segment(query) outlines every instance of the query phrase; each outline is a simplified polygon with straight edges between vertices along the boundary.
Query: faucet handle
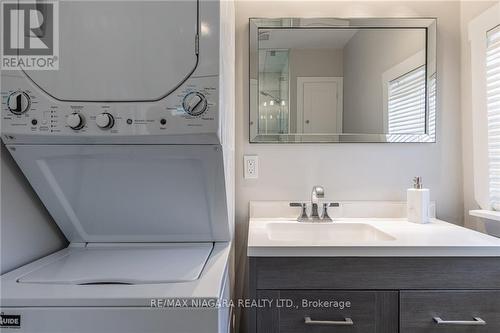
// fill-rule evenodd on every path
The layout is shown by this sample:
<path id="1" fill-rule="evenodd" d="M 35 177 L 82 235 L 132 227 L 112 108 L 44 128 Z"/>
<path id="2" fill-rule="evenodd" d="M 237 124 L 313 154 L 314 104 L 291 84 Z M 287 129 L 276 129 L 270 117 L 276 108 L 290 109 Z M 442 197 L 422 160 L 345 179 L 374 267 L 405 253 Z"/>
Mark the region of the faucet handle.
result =
<path id="1" fill-rule="evenodd" d="M 323 202 L 323 207 L 322 220 L 331 221 L 333 221 L 332 220 L 328 213 L 328 207 L 338 207 L 341 205 L 337 202 L 325 202 L 324 204 Z"/>
<path id="2" fill-rule="evenodd" d="M 301 207 L 302 209 L 301 214 L 298 218 L 297 220 L 300 221 L 304 221 L 308 219 L 307 210 L 306 212 L 307 204 L 303 202 L 292 202 L 288 205 L 291 207 Z"/>

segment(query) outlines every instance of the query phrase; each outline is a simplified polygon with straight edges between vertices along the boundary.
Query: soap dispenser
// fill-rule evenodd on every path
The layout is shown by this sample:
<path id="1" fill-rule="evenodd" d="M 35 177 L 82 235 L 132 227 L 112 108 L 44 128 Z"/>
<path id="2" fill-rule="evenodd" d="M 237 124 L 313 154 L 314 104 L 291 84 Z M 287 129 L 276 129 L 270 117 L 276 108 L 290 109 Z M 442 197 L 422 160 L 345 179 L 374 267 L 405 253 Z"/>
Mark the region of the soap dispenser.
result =
<path id="1" fill-rule="evenodd" d="M 418 223 L 429 223 L 429 216 L 430 194 L 429 189 L 423 188 L 422 183 L 422 177 L 416 177 L 412 180 L 414 181 L 413 188 L 407 189 L 407 217 L 409 222 Z"/>

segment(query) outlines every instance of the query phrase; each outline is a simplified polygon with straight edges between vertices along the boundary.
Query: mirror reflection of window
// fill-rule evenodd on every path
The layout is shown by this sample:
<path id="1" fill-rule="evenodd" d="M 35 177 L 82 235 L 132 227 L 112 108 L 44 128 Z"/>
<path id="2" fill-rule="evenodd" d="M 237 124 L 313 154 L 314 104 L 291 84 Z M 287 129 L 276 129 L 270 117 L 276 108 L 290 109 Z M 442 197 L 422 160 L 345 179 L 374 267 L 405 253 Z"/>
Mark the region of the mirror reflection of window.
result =
<path id="1" fill-rule="evenodd" d="M 429 93 L 428 102 L 428 128 L 429 140 L 434 140 L 436 136 L 436 113 L 437 101 L 436 97 L 437 85 L 437 76 L 435 72 L 430 78 L 428 82 L 428 95 Z"/>
<path id="2" fill-rule="evenodd" d="M 388 91 L 388 134 L 421 134 L 425 133 L 425 129 L 426 121 L 425 117 L 426 107 L 426 71 L 425 65 L 411 71 L 396 79 L 389 82 Z"/>

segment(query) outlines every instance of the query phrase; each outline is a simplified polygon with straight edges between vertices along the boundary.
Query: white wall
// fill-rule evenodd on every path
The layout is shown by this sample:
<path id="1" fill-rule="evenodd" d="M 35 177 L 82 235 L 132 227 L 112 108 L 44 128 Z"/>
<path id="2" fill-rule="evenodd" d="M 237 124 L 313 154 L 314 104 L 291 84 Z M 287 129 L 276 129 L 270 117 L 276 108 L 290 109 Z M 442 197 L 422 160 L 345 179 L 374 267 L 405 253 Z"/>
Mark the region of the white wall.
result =
<path id="1" fill-rule="evenodd" d="M 500 236 L 500 224 L 469 216 L 468 211 L 474 209 L 480 209 L 474 198 L 473 160 L 472 143 L 472 128 L 471 69 L 471 57 L 470 46 L 468 38 L 468 26 L 470 21 L 490 7 L 498 2 L 493 1 L 464 1 L 460 3 L 461 9 L 461 88 L 462 122 L 463 172 L 464 207 L 465 225 L 470 228 Z"/>
<path id="2" fill-rule="evenodd" d="M 421 175 L 425 185 L 431 189 L 431 199 L 436 201 L 438 217 L 453 223 L 463 224 L 463 207 L 461 155 L 460 74 L 460 3 L 453 1 L 434 2 L 425 1 L 403 2 L 304 1 L 278 2 L 264 1 L 237 1 L 236 6 L 236 203 L 236 236 L 238 275 L 236 281 L 243 282 L 245 274 L 244 265 L 246 261 L 246 239 L 248 216 L 248 201 L 253 200 L 308 200 L 313 185 L 320 184 L 326 187 L 326 197 L 339 200 L 405 200 L 406 189 L 411 183 L 412 176 Z M 389 17 L 438 17 L 438 105 L 437 144 L 336 144 L 298 145 L 248 144 L 249 105 L 248 98 L 249 85 L 248 78 L 248 18 L 253 17 L 284 17 L 288 16 L 303 17 Z M 260 179 L 253 181 L 243 180 L 243 154 L 258 154 L 260 159 Z"/>
<path id="3" fill-rule="evenodd" d="M 2 274 L 60 249 L 66 245 L 66 240 L 48 213 L 8 152 L 2 142 L 0 164 L 1 173 L 0 238 L 0 274 Z"/>

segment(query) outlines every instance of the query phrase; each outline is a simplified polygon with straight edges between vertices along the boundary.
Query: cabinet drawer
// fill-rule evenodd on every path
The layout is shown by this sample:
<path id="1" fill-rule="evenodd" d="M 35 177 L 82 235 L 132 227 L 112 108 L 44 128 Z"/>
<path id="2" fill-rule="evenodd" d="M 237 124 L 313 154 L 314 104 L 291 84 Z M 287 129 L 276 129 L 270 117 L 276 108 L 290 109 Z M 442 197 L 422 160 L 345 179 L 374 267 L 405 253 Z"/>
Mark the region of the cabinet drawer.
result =
<path id="1" fill-rule="evenodd" d="M 500 291 L 402 291 L 400 294 L 400 300 L 401 332 L 408 333 L 430 333 L 435 332 L 444 333 L 451 332 L 455 333 L 466 332 L 479 332 L 483 333 L 488 332 L 496 333 L 500 332 Z M 439 318 L 443 321 L 438 323 Z"/>
<path id="2" fill-rule="evenodd" d="M 271 311 L 264 309 L 258 311 L 257 321 L 260 328 L 257 332 L 316 333 L 336 332 L 377 333 L 387 333 L 398 332 L 398 292 L 356 291 L 313 291 L 309 290 L 293 291 L 282 290 L 278 292 L 277 296 L 283 303 L 288 302 L 287 306 L 276 307 Z M 276 290 L 270 293 L 276 295 Z"/>

